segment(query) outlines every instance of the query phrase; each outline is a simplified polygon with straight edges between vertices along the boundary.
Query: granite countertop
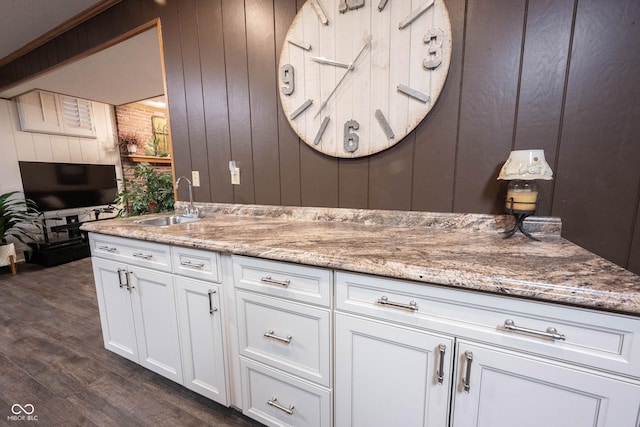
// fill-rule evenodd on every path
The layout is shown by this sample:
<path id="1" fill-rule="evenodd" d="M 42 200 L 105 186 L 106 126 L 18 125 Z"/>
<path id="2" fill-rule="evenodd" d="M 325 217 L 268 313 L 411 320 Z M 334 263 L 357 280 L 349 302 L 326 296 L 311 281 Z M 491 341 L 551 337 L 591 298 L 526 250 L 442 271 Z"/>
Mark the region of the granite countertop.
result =
<path id="1" fill-rule="evenodd" d="M 504 239 L 501 231 L 510 228 L 513 220 L 507 216 L 289 207 L 275 207 L 252 205 L 198 204 L 204 218 L 200 221 L 162 228 L 145 226 L 134 223 L 142 217 L 85 223 L 81 228 L 86 231 L 176 245 L 371 274 L 467 289 L 618 312 L 640 316 L 640 277 L 560 237 L 561 222 L 555 218 L 534 218 L 526 223 L 526 229 L 533 232 L 540 242 L 531 240 L 518 233 L 510 239 Z"/>

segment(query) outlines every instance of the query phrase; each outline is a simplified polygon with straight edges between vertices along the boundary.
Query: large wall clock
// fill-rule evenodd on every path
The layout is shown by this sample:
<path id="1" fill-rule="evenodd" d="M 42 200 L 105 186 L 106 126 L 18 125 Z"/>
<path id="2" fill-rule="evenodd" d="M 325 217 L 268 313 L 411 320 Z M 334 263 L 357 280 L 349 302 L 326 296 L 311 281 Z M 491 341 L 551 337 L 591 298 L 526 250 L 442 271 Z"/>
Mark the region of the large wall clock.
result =
<path id="1" fill-rule="evenodd" d="M 295 132 L 311 147 L 330 156 L 348 158 L 367 156 L 384 150 L 399 142 L 420 123 L 433 107 L 443 87 L 448 72 L 451 54 L 451 28 L 447 10 L 442 0 L 307 0 L 290 26 L 281 52 L 279 66 L 279 92 L 284 113 Z"/>

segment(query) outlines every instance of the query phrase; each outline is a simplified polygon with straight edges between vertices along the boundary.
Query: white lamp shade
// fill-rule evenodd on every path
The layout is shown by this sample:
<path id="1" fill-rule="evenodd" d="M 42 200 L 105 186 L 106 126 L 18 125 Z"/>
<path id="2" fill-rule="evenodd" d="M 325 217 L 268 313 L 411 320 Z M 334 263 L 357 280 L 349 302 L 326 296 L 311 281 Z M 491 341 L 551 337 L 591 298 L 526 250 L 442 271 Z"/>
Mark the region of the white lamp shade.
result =
<path id="1" fill-rule="evenodd" d="M 500 180 L 534 180 L 538 179 L 547 180 L 551 180 L 553 175 L 552 171 L 545 159 L 544 151 L 539 148 L 534 150 L 519 150 L 511 151 L 509 157 L 503 166 L 497 179 Z"/>

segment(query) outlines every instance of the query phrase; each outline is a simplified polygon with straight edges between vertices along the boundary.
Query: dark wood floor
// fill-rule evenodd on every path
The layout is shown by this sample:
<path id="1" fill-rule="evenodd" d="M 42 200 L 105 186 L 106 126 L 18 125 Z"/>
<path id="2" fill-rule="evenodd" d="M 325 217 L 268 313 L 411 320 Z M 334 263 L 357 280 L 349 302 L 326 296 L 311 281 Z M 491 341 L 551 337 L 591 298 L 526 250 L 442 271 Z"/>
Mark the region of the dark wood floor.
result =
<path id="1" fill-rule="evenodd" d="M 47 269 L 23 264 L 18 265 L 18 275 L 12 276 L 8 268 L 0 267 L 0 425 L 77 426 L 248 426 L 256 424 L 235 410 L 226 408 L 104 349 L 90 259 L 85 259 Z M 27 423 L 11 420 L 11 406 L 15 404 L 32 404 L 39 421 Z"/>

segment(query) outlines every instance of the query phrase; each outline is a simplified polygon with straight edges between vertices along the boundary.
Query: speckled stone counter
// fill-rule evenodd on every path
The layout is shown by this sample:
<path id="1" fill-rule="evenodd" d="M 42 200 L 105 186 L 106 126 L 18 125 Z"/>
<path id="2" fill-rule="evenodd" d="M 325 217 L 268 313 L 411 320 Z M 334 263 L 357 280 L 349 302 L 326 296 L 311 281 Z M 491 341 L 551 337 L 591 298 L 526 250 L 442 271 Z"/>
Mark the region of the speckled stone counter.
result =
<path id="1" fill-rule="evenodd" d="M 176 245 L 371 274 L 467 289 L 619 312 L 640 316 L 640 277 L 560 237 L 561 223 L 556 218 L 534 218 L 526 222 L 526 229 L 539 238 L 539 243 L 518 234 L 506 240 L 500 232 L 511 227 L 512 219 L 506 216 L 339 209 L 258 206 L 252 205 L 198 204 L 204 217 L 201 221 L 176 225 L 164 228 L 144 226 L 134 223 L 142 217 L 85 223 L 81 228 L 86 231 Z"/>

